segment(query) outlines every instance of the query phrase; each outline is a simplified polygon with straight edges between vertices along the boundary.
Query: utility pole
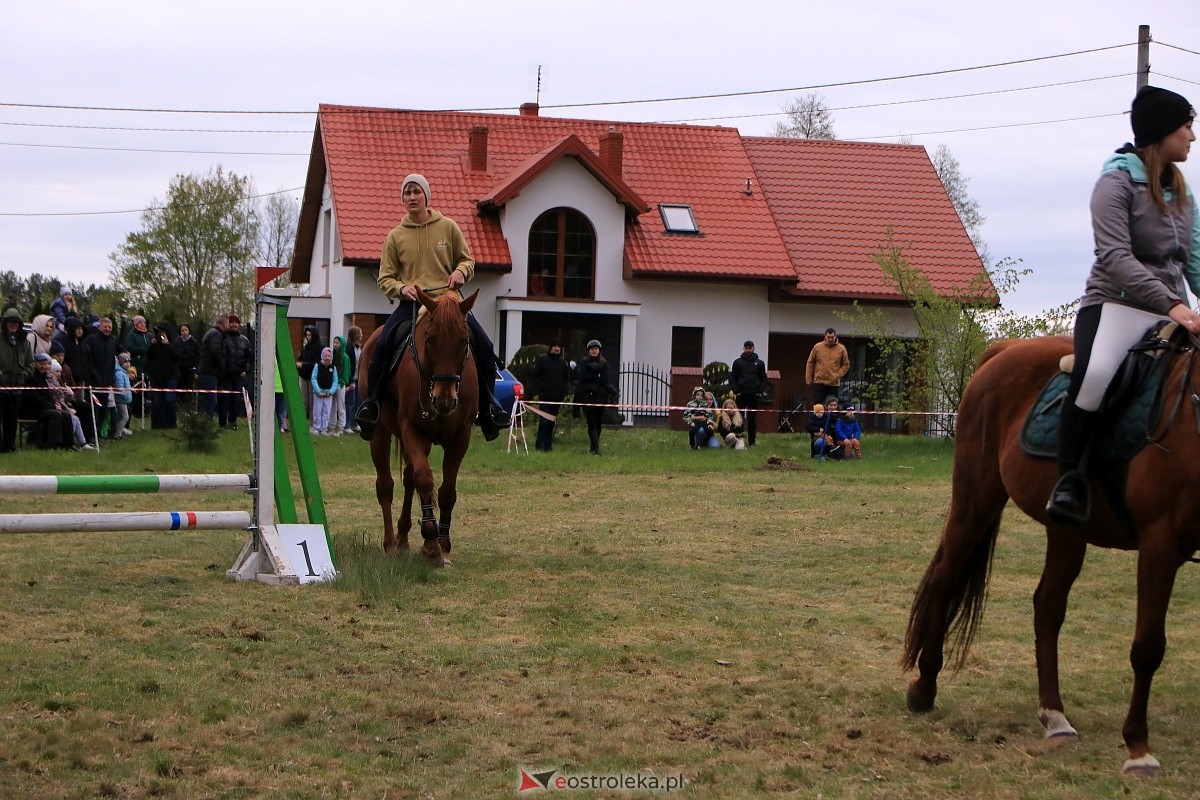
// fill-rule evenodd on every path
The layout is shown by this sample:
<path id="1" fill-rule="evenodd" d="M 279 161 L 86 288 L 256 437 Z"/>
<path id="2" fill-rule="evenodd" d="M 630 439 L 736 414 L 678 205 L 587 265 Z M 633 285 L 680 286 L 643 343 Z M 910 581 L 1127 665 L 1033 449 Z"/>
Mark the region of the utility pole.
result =
<path id="1" fill-rule="evenodd" d="M 1149 84 L 1149 48 L 1151 40 L 1149 25 L 1140 25 L 1138 29 L 1137 69 L 1136 74 L 1137 90 Z"/>

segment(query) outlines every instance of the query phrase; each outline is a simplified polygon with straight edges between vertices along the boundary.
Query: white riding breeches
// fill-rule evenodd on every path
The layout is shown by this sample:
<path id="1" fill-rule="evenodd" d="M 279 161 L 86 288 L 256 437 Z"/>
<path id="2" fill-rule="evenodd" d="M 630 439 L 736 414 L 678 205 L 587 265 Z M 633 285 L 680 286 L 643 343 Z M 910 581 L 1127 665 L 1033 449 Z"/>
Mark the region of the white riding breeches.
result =
<path id="1" fill-rule="evenodd" d="M 1100 320 L 1092 344 L 1085 374 L 1075 401 L 1076 406 L 1085 411 L 1094 411 L 1098 410 L 1108 387 L 1126 356 L 1128 350 L 1142 339 L 1148 329 L 1158 321 L 1169 320 L 1166 316 L 1115 303 L 1106 303 L 1102 305 Z"/>

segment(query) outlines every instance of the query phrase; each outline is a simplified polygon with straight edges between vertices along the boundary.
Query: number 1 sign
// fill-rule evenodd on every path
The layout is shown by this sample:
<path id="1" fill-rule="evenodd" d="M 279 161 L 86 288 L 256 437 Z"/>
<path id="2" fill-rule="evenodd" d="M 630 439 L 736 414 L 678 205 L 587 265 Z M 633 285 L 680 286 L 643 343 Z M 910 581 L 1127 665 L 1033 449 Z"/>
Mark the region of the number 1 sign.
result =
<path id="1" fill-rule="evenodd" d="M 281 555 L 287 562 L 302 584 L 333 579 L 337 577 L 329 549 L 324 527 L 320 525 L 308 524 L 280 524 L 275 526 L 282 545 Z"/>

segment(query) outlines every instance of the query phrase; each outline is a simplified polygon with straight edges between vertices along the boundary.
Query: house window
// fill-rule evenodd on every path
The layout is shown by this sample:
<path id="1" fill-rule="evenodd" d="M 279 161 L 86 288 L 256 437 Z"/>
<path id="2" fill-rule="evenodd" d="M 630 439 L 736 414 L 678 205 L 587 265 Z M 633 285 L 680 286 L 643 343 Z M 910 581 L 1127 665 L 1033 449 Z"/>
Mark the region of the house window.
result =
<path id="1" fill-rule="evenodd" d="M 659 204 L 659 208 L 663 221 L 664 227 L 667 232 L 680 233 L 700 233 L 690 204 Z"/>
<path id="2" fill-rule="evenodd" d="M 700 327 L 673 326 L 672 331 L 671 354 L 671 367 L 702 367 L 704 328 Z"/>
<path id="3" fill-rule="evenodd" d="M 568 208 L 556 208 L 542 214 L 531 227 L 529 236 L 528 279 L 527 293 L 531 298 L 539 296 L 565 298 L 593 299 L 594 293 L 595 233 L 590 221 L 578 211 Z"/>

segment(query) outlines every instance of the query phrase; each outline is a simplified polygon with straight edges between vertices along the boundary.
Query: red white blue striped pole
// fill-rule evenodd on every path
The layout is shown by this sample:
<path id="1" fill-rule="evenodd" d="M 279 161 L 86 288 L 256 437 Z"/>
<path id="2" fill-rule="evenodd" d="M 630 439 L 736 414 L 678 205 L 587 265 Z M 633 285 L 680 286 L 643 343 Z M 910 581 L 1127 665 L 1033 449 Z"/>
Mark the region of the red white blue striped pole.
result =
<path id="1" fill-rule="evenodd" d="M 40 514 L 18 514 L 0 515 L 0 533 L 85 532 L 116 531 L 148 531 L 163 532 L 191 530 L 245 530 L 251 528 L 251 516 L 249 512 L 199 511 L 173 512 L 68 513 Z"/>

